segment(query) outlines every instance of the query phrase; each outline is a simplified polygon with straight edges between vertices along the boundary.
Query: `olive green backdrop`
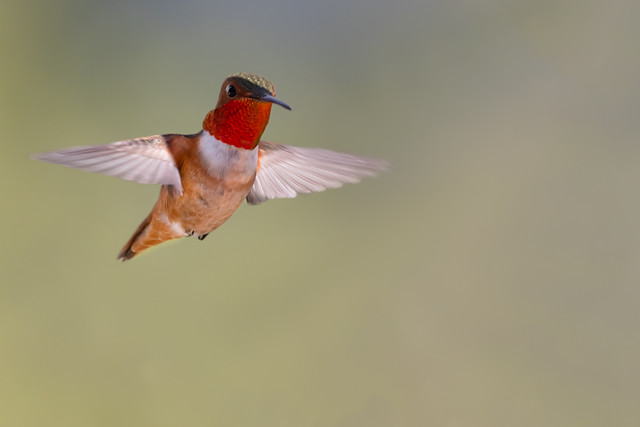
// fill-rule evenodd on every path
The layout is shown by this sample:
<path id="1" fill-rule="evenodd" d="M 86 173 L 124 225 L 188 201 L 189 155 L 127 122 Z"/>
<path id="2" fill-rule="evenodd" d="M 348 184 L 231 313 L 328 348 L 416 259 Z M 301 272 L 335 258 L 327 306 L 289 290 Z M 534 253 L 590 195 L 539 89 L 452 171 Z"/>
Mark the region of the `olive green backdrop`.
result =
<path id="1" fill-rule="evenodd" d="M 639 3 L 631 1 L 277 1 L 269 4 L 259 1 L 4 1 L 0 6 L 0 126 L 1 130 L 0 185 L 0 426 L 607 426 L 640 424 L 640 144 Z M 204 114 L 214 106 L 223 77 L 239 71 L 257 72 L 272 80 L 293 112 L 275 107 L 264 139 L 287 144 L 324 147 L 388 159 L 395 167 L 375 180 L 322 193 L 241 208 L 232 219 L 203 242 L 185 239 L 161 246 L 124 264 L 115 261 L 118 251 L 151 208 L 159 188 L 28 160 L 31 153 L 163 133 L 199 131 Z"/>

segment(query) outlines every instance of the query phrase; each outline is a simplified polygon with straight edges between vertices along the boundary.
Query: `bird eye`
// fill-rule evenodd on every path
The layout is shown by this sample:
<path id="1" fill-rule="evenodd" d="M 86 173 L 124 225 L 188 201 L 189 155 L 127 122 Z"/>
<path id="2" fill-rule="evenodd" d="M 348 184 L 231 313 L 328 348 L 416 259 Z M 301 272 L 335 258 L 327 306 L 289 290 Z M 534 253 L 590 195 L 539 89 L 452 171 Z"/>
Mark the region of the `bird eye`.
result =
<path id="1" fill-rule="evenodd" d="M 229 97 L 232 98 L 236 96 L 237 92 L 236 93 L 236 88 L 232 85 L 228 85 L 226 88 L 226 92 Z"/>

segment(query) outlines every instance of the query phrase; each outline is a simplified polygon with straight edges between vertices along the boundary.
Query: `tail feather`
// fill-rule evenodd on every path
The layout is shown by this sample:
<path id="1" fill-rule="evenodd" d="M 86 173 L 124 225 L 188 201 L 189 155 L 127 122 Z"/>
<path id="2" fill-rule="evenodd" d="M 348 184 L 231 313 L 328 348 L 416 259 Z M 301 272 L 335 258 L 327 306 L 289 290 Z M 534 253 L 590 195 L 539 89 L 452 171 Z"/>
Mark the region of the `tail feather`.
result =
<path id="1" fill-rule="evenodd" d="M 129 240 L 124 246 L 119 253 L 117 259 L 122 259 L 123 262 L 132 258 L 139 253 L 133 250 L 134 245 L 149 225 L 151 221 L 151 214 L 149 214 L 142 222 L 138 227 Z"/>
<path id="2" fill-rule="evenodd" d="M 119 253 L 118 258 L 125 261 L 130 259 L 152 246 L 157 245 L 166 241 L 187 236 L 180 227 L 176 228 L 176 224 L 166 221 L 158 220 L 156 215 L 152 212 L 149 216 L 145 218 Z"/>

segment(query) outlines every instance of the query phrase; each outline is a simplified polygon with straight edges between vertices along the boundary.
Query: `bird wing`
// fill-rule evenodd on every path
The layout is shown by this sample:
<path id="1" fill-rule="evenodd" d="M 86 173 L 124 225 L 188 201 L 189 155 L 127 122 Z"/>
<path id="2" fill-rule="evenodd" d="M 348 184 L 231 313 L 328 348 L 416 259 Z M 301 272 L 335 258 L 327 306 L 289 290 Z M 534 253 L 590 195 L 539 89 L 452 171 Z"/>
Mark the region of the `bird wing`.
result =
<path id="1" fill-rule="evenodd" d="M 260 141 L 259 146 L 258 170 L 255 181 L 247 199 L 248 204 L 255 205 L 274 198 L 293 198 L 299 194 L 320 191 L 330 188 L 336 188 L 341 186 L 345 183 L 356 183 L 365 177 L 375 176 L 377 172 L 388 168 L 388 162 L 322 149 L 295 147 Z"/>
<path id="2" fill-rule="evenodd" d="M 34 159 L 103 174 L 122 178 L 128 180 L 146 184 L 155 184 L 172 185 L 181 193 L 182 189 L 179 171 L 168 148 L 167 142 L 162 135 L 146 137 L 93 146 L 79 146 L 57 151 L 47 152 L 34 155 Z"/>

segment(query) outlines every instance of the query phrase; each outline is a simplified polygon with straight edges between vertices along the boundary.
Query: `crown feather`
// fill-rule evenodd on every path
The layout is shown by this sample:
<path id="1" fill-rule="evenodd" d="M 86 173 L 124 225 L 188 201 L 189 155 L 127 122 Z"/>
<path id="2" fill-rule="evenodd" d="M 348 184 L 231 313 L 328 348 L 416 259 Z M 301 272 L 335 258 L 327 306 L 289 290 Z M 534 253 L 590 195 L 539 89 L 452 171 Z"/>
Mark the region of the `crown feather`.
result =
<path id="1" fill-rule="evenodd" d="M 273 84 L 268 80 L 258 75 L 250 73 L 236 73 L 227 77 L 229 78 L 233 78 L 246 90 L 250 92 L 259 92 L 258 88 L 263 90 L 267 90 L 272 96 L 275 96 L 275 88 Z"/>

